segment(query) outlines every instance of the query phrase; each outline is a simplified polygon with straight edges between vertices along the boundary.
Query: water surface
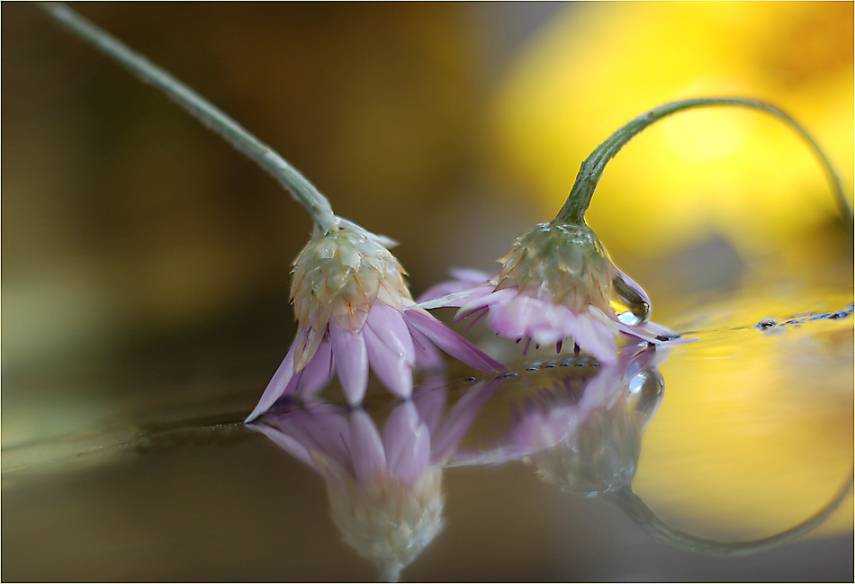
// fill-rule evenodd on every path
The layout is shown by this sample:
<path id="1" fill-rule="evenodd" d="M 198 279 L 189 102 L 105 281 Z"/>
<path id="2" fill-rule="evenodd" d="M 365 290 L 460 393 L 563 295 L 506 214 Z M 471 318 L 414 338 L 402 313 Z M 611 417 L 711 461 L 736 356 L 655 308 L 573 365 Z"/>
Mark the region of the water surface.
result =
<path id="1" fill-rule="evenodd" d="M 176 395 L 153 388 L 150 395 L 128 395 L 126 402 L 101 404 L 98 415 L 63 416 L 63 424 L 4 421 L 3 476 L 3 577 L 8 580 L 505 580 L 847 580 L 853 579 L 852 516 L 853 341 L 851 297 L 827 294 L 820 300 L 771 306 L 749 298 L 685 315 L 680 326 L 698 341 L 658 352 L 640 345 L 625 347 L 618 366 L 602 368 L 583 356 L 517 353 L 505 375 L 482 377 L 460 369 L 424 376 L 411 402 L 394 402 L 375 387 L 362 410 L 344 408 L 333 385 L 324 392 L 325 403 L 287 403 L 249 428 L 240 423 L 258 395 L 239 374 Z"/>

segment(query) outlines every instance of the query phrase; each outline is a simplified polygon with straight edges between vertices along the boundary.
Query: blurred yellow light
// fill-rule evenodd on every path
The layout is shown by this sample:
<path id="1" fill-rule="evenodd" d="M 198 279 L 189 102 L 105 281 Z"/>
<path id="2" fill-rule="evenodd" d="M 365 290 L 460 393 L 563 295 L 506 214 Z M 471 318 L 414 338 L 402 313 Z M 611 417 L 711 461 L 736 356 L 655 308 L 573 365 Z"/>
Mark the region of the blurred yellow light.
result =
<path id="1" fill-rule="evenodd" d="M 680 98 L 719 95 L 749 96 L 776 103 L 808 127 L 832 156 L 851 196 L 853 143 L 852 3 L 606 3 L 574 5 L 541 32 L 513 68 L 495 106 L 497 149 L 511 180 L 538 197 L 545 217 L 558 210 L 582 161 L 598 143 L 627 121 L 653 106 Z M 836 210 L 820 166 L 793 132 L 769 116 L 738 108 L 718 107 L 681 113 L 654 126 L 633 140 L 608 167 L 589 212 L 589 220 L 609 247 L 652 257 L 713 230 L 724 235 L 744 252 L 778 250 L 790 237 L 816 226 Z"/>
<path id="2" fill-rule="evenodd" d="M 853 460 L 852 317 L 836 321 L 814 321 L 769 335 L 750 329 L 703 334 L 700 342 L 682 347 L 660 367 L 665 381 L 665 398 L 644 435 L 642 457 L 634 488 L 663 516 L 684 527 L 702 526 L 707 535 L 736 534 L 747 538 L 768 535 L 790 528 L 823 508 L 851 474 Z M 730 307 L 729 322 L 749 322 L 759 311 L 775 318 L 789 314 L 789 307 L 776 307 L 760 299 Z M 846 532 L 852 529 L 852 495 L 814 534 Z M 836 298 L 841 307 L 852 300 L 843 294 Z"/>

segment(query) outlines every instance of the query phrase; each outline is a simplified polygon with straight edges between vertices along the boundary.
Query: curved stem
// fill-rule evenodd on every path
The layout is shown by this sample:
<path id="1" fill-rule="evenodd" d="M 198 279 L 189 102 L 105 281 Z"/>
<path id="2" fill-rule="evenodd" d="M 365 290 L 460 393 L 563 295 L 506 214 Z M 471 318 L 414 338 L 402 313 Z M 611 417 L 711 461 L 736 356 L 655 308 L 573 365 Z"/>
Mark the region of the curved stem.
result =
<path id="1" fill-rule="evenodd" d="M 654 537 L 676 547 L 706 554 L 724 556 L 745 556 L 773 548 L 804 535 L 819 526 L 845 501 L 852 489 L 853 484 L 850 471 L 850 477 L 838 490 L 832 499 L 820 510 L 800 523 L 778 534 L 754 540 L 735 542 L 723 542 L 698 537 L 673 528 L 668 525 L 658 517 L 630 487 L 610 495 L 608 499 L 629 515 L 641 528 Z"/>
<path id="2" fill-rule="evenodd" d="M 848 224 L 853 221 L 852 211 L 845 196 L 841 180 L 828 157 L 810 133 L 792 117 L 771 104 L 756 100 L 740 98 L 724 98 L 713 97 L 682 100 L 665 104 L 651 110 L 637 117 L 618 130 L 596 148 L 582 164 L 568 198 L 556 217 L 554 221 L 579 224 L 584 223 L 584 215 L 591 201 L 594 191 L 607 164 L 629 140 L 655 122 L 670 115 L 688 109 L 711 106 L 737 106 L 750 108 L 770 114 L 782 121 L 797 133 L 811 149 L 821 164 L 831 186 L 841 213 Z"/>
<path id="3" fill-rule="evenodd" d="M 34 3 L 70 31 L 121 65 L 145 83 L 152 85 L 164 93 L 204 125 L 221 136 L 239 151 L 255 162 L 270 174 L 292 194 L 293 198 L 304 206 L 320 229 L 325 232 L 336 226 L 338 222 L 329 202 L 304 176 L 277 153 L 208 101 L 165 71 L 128 47 L 111 35 L 87 20 L 63 3 L 51 2 Z"/>

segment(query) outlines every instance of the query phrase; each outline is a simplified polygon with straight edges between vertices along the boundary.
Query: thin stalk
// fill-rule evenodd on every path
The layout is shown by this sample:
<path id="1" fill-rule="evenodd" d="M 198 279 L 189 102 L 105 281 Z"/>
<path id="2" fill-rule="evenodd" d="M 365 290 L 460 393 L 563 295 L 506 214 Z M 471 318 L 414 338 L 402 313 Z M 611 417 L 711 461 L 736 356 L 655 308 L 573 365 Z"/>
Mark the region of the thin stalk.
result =
<path id="1" fill-rule="evenodd" d="M 292 196 L 296 201 L 303 205 L 319 228 L 325 233 L 339 224 L 327 198 L 320 193 L 303 175 L 276 152 L 211 103 L 161 68 L 133 50 L 105 31 L 81 16 L 65 4 L 53 2 L 38 2 L 35 4 L 64 27 L 135 75 L 143 82 L 154 86 L 169 97 L 208 128 L 218 134 L 239 151 L 255 162 L 274 177 Z"/>
<path id="2" fill-rule="evenodd" d="M 774 535 L 754 540 L 731 542 L 716 541 L 695 536 L 671 527 L 659 518 L 630 487 L 608 495 L 608 500 L 616 505 L 626 513 L 645 531 L 652 536 L 668 544 L 679 548 L 710 555 L 725 556 L 745 556 L 768 550 L 801 537 L 816 528 L 832 515 L 849 496 L 853 486 L 851 469 L 849 477 L 826 505 L 814 514 L 796 525 Z"/>
<path id="3" fill-rule="evenodd" d="M 607 164 L 620 150 L 632 138 L 657 121 L 678 112 L 689 109 L 711 106 L 735 106 L 746 107 L 770 114 L 782 121 L 797 133 L 810 148 L 821 164 L 831 187 L 838 206 L 845 221 L 850 225 L 853 220 L 852 211 L 843 190 L 842 182 L 829 158 L 811 134 L 791 116 L 771 104 L 756 100 L 739 98 L 714 97 L 682 100 L 665 104 L 651 110 L 637 117 L 618 130 L 596 148 L 582 164 L 568 198 L 556 217 L 555 222 L 583 224 L 585 212 L 590 204 L 594 192 Z"/>

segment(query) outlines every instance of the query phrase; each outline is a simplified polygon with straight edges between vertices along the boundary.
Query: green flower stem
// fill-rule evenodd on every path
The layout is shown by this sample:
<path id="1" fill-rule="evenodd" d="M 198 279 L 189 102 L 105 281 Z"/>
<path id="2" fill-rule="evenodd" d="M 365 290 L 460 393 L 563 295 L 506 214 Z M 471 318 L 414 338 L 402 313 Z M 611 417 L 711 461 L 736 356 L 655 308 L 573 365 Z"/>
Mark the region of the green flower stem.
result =
<path id="1" fill-rule="evenodd" d="M 301 204 L 305 207 L 318 227 L 325 232 L 335 227 L 339 223 L 328 200 L 296 169 L 271 148 L 259 140 L 235 121 L 186 85 L 176 79 L 164 70 L 132 50 L 108 33 L 87 20 L 63 3 L 49 2 L 34 3 L 70 31 L 127 69 L 145 83 L 152 85 L 164 93 L 204 125 L 221 136 L 239 151 L 255 162 L 274 177 Z"/>
<path id="2" fill-rule="evenodd" d="M 651 110 L 637 117 L 618 130 L 595 149 L 582 165 L 566 202 L 556 217 L 555 222 L 583 224 L 585 212 L 590 204 L 592 196 L 608 162 L 615 156 L 626 143 L 649 126 L 661 119 L 683 110 L 711 106 L 734 106 L 745 107 L 771 114 L 789 126 L 806 142 L 820 162 L 831 186 L 841 213 L 846 221 L 851 225 L 853 219 L 852 212 L 843 190 L 842 183 L 829 158 L 813 137 L 805 128 L 789 115 L 771 104 L 751 99 L 714 97 L 682 100 L 665 104 Z"/>

